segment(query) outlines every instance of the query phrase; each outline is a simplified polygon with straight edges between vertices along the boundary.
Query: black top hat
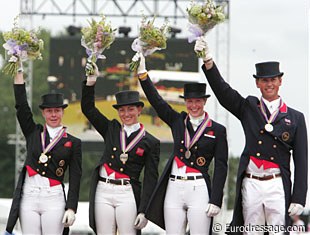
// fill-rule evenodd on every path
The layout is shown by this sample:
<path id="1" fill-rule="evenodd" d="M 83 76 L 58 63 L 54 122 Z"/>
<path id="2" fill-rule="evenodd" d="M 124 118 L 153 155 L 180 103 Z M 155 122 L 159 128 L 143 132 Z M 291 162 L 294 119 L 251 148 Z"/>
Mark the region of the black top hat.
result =
<path id="1" fill-rule="evenodd" d="M 55 93 L 50 93 L 52 94 L 47 94 L 42 96 L 41 98 L 42 102 L 43 103 L 38 106 L 42 109 L 47 108 L 57 108 L 62 107 L 60 108 L 65 108 L 69 105 L 68 104 L 64 104 L 64 98 L 63 94 Z"/>
<path id="2" fill-rule="evenodd" d="M 207 98 L 211 96 L 209 94 L 205 94 L 206 92 L 206 84 L 204 83 L 188 83 L 184 84 L 184 95 L 181 95 L 178 97 L 186 99 L 187 98 Z"/>
<path id="3" fill-rule="evenodd" d="M 137 91 L 132 91 L 126 90 L 128 91 L 122 91 L 115 94 L 116 100 L 117 102 L 118 103 L 113 105 L 114 108 L 117 109 L 122 106 L 129 105 L 142 106 L 143 108 L 144 104 L 143 102 L 139 100 L 139 92 Z"/>
<path id="4" fill-rule="evenodd" d="M 284 73 L 279 71 L 279 62 L 269 61 L 271 62 L 264 62 L 255 64 L 256 70 L 256 76 L 254 73 L 253 77 L 257 79 L 258 78 L 271 78 L 279 76 L 283 76 Z"/>

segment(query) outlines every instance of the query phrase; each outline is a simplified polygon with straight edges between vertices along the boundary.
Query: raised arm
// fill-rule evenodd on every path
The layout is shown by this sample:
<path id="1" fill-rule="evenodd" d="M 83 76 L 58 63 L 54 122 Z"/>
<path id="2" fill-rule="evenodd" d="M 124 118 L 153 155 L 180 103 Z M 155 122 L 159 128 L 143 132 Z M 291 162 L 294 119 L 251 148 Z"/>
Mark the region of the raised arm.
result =
<path id="1" fill-rule="evenodd" d="M 104 136 L 107 131 L 108 127 L 109 120 L 95 107 L 95 85 L 97 77 L 99 73 L 96 64 L 92 62 L 88 62 L 85 68 L 90 70 L 93 69 L 94 73 L 93 75 L 89 75 L 86 80 L 82 84 L 82 89 L 81 108 L 83 113 L 90 122 L 101 135 Z"/>
<path id="2" fill-rule="evenodd" d="M 215 64 L 213 61 L 212 56 L 209 51 L 208 45 L 201 36 L 196 42 L 195 47 L 195 51 L 201 51 L 205 49 L 206 55 L 203 59 L 204 63 L 202 66 L 203 71 L 209 84 L 221 105 L 234 115 L 239 119 L 241 119 L 243 109 L 246 99 L 240 95 L 237 91 L 231 88 L 229 84 L 225 82 Z"/>
<path id="3" fill-rule="evenodd" d="M 140 58 L 140 64 L 137 71 L 140 83 L 143 90 L 148 100 L 153 107 L 156 111 L 158 115 L 164 122 L 170 126 L 172 125 L 174 121 L 180 114 L 173 109 L 160 95 L 147 74 L 147 71 L 145 67 L 145 59 L 141 53 L 137 53 L 134 57 L 133 60 L 139 60 Z"/>
<path id="4" fill-rule="evenodd" d="M 16 104 L 15 105 L 17 118 L 19 122 L 22 131 L 25 137 L 31 133 L 32 133 L 35 128 L 36 125 L 33 119 L 33 115 L 28 103 L 27 98 L 26 92 L 25 83 L 22 72 L 18 72 L 15 76 L 14 81 L 14 88 L 15 100 Z"/>

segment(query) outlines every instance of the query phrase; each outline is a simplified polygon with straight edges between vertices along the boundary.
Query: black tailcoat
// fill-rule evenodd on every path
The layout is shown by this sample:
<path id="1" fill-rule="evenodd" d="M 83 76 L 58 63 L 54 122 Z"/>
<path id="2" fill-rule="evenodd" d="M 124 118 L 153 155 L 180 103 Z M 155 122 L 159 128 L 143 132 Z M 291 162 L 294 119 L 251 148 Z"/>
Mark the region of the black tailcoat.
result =
<path id="1" fill-rule="evenodd" d="M 126 165 L 122 163 L 119 157 L 122 152 L 121 150 L 120 139 L 121 124 L 116 119 L 109 120 L 95 107 L 94 94 L 94 86 L 86 86 L 84 81 L 82 91 L 82 96 L 81 103 L 82 111 L 91 123 L 104 139 L 105 150 L 101 159 L 96 166 L 92 177 L 90 189 L 89 224 L 96 234 L 96 224 L 94 212 L 94 207 L 96 190 L 99 177 L 99 170 L 105 163 L 109 165 L 109 167 L 118 172 L 128 175 L 133 189 L 138 213 L 145 213 L 145 210 L 150 197 L 156 185 L 158 177 L 158 168 L 160 149 L 160 141 L 147 132 L 146 132 L 144 137 L 140 140 L 134 148 L 128 152 L 129 156 Z M 136 131 L 129 136 L 126 140 L 127 144 L 137 135 L 139 131 Z M 143 168 L 144 168 L 144 176 L 142 190 L 139 178 Z M 140 234 L 140 230 L 136 232 Z"/>
<path id="2" fill-rule="evenodd" d="M 227 174 L 227 165 L 228 151 L 225 127 L 211 120 L 210 125 L 208 125 L 201 136 L 191 149 L 190 149 L 192 153 L 190 158 L 186 159 L 184 155 L 186 150 L 184 143 L 184 136 L 185 130 L 184 119 L 189 115 L 185 112 L 178 113 L 159 95 L 151 80 L 148 78 L 140 83 L 149 101 L 156 111 L 158 115 L 171 129 L 174 143 L 173 152 L 170 157 L 161 176 L 158 184 L 151 198 L 151 200 L 146 213 L 147 218 L 165 230 L 164 216 L 163 209 L 167 186 L 174 157 L 176 156 L 188 166 L 199 170 L 202 174 L 205 180 L 209 193 L 210 203 L 221 207 L 223 195 L 223 190 Z M 215 159 L 215 166 L 212 184 L 208 172 L 209 166 L 213 158 Z M 192 138 L 195 133 L 188 119 L 187 125 L 191 138 Z"/>
<path id="3" fill-rule="evenodd" d="M 15 191 L 9 216 L 6 230 L 11 233 L 19 216 L 20 201 L 22 196 L 22 191 L 25 175 L 27 172 L 25 165 L 29 165 L 34 170 L 42 176 L 63 182 L 65 170 L 69 167 L 69 185 L 68 194 L 64 210 L 70 208 L 77 212 L 77 208 L 79 196 L 80 180 L 82 174 L 82 170 L 81 166 L 82 162 L 81 145 L 81 140 L 67 133 L 61 138 L 59 142 L 55 145 L 51 151 L 45 154 L 50 157 L 46 164 L 39 163 L 39 157 L 42 152 L 41 139 L 41 133 L 43 130 L 43 126 L 34 122 L 31 110 L 28 104 L 26 95 L 25 84 L 19 85 L 15 84 L 14 88 L 16 104 L 17 116 L 21 129 L 26 139 L 27 155 L 23 168 L 19 176 L 18 182 Z M 49 143 L 49 136 L 47 131 L 46 139 Z M 69 232 L 66 228 L 65 232 Z"/>
<path id="4" fill-rule="evenodd" d="M 304 116 L 302 113 L 283 105 L 277 117 L 273 123 L 274 129 L 271 133 L 264 130 L 264 126 L 266 122 L 260 110 L 260 101 L 257 97 L 251 96 L 244 98 L 235 90 L 230 87 L 222 78 L 215 64 L 208 71 L 203 64 L 202 68 L 211 87 L 222 106 L 238 118 L 241 122 L 245 135 L 245 147 L 241 155 L 237 177 L 235 206 L 232 225 L 244 225 L 242 210 L 242 202 L 241 187 L 243 178 L 251 156 L 270 161 L 279 165 L 282 177 L 285 194 L 285 207 L 287 211 L 290 203 L 297 203 L 304 206 L 306 201 L 307 187 L 308 156 L 307 147 L 307 133 Z M 291 151 L 295 167 L 293 191 L 291 191 L 292 186 L 290 169 Z M 286 214 L 286 223 L 288 226 L 290 219 L 287 212 Z"/>

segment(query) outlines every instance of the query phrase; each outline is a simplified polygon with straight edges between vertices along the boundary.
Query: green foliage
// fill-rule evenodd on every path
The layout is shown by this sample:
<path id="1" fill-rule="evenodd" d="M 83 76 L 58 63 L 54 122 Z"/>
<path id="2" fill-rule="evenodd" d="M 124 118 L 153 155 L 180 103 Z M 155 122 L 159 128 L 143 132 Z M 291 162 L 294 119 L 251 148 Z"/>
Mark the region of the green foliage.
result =
<path id="1" fill-rule="evenodd" d="M 229 161 L 228 177 L 227 180 L 228 187 L 227 194 L 228 192 L 227 199 L 228 197 L 227 205 L 227 209 L 232 209 L 234 208 L 234 204 L 236 192 L 236 181 L 239 163 L 240 158 L 232 157 L 231 158 L 230 156 Z"/>

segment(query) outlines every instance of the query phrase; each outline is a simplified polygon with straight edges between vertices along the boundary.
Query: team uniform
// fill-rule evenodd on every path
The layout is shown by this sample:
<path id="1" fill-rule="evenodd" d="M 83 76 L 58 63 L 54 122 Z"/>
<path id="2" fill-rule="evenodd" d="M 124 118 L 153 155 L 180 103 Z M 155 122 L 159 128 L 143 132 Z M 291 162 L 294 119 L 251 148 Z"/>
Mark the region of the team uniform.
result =
<path id="1" fill-rule="evenodd" d="M 46 125 L 36 124 L 33 119 L 31 110 L 27 101 L 25 86 L 24 84 L 15 84 L 14 87 L 17 113 L 17 117 L 23 133 L 26 139 L 27 155 L 25 162 L 19 177 L 12 204 L 7 224 L 6 231 L 11 233 L 19 217 L 23 234 L 57 234 L 68 233 L 69 230 L 64 228 L 62 221 L 65 211 L 70 208 L 76 212 L 78 203 L 79 196 L 80 180 L 82 172 L 81 165 L 82 158 L 81 149 L 81 141 L 66 132 L 66 128 L 62 126 L 56 128 L 52 128 Z M 63 181 L 66 169 L 69 168 L 69 185 L 67 197 L 65 195 Z"/>
<path id="2" fill-rule="evenodd" d="M 149 101 L 159 116 L 171 129 L 174 143 L 173 152 L 168 160 L 162 175 L 152 197 L 146 212 L 146 217 L 157 225 L 166 230 L 166 234 L 184 234 L 187 220 L 188 221 L 191 234 L 208 234 L 212 232 L 210 226 L 212 222 L 211 218 L 207 216 L 206 210 L 209 202 L 221 208 L 223 194 L 223 190 L 227 174 L 227 162 L 228 152 L 225 127 L 215 122 L 209 118 L 206 112 L 200 120 L 190 120 L 188 113 L 184 112 L 179 113 L 172 109 L 162 98 L 158 93 L 151 80 L 148 78 L 145 80 L 140 81 L 142 87 Z M 215 159 L 215 165 L 211 191 L 211 180 L 208 172 L 209 166 L 213 158 Z"/>
<path id="3" fill-rule="evenodd" d="M 94 99 L 94 86 L 87 86 L 83 83 L 81 106 L 84 114 L 99 133 L 103 137 L 105 149 L 102 158 L 96 166 L 91 180 L 90 191 L 89 224 L 96 234 L 115 234 L 117 229 L 120 234 L 139 234 L 141 230 L 134 229 L 134 222 L 138 213 L 144 213 L 146 209 L 149 199 L 156 185 L 158 177 L 158 169 L 160 146 L 160 141 L 144 130 L 143 124 L 137 123 L 128 128 L 125 127 L 115 119 L 111 120 L 107 119 L 95 106 Z M 144 167 L 144 176 L 142 190 L 139 178 Z"/>
<path id="4" fill-rule="evenodd" d="M 240 120 L 245 133 L 245 147 L 241 156 L 238 170 L 236 190 L 236 198 L 233 219 L 231 225 L 231 233 L 242 234 L 241 232 L 235 231 L 235 226 L 246 225 L 278 225 L 289 225 L 290 221 L 288 210 L 290 203 L 297 203 L 304 206 L 306 198 L 307 188 L 307 134 L 304 116 L 302 113 L 291 108 L 286 105 L 281 98 L 277 99 L 270 103 L 263 99 L 259 99 L 253 96 L 243 97 L 226 83 L 221 76 L 215 64 L 208 71 L 203 64 L 202 68 L 211 87 L 219 101 L 223 106 Z M 291 151 L 295 167 L 294 180 L 294 185 L 292 190 L 290 166 Z M 254 234 L 264 234 L 258 232 Z"/>

